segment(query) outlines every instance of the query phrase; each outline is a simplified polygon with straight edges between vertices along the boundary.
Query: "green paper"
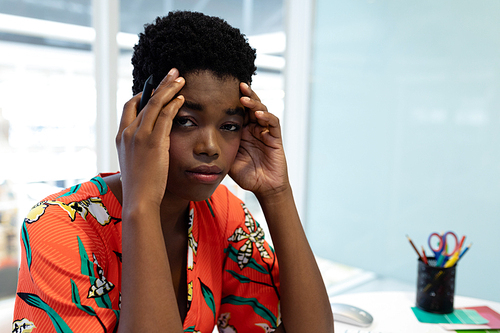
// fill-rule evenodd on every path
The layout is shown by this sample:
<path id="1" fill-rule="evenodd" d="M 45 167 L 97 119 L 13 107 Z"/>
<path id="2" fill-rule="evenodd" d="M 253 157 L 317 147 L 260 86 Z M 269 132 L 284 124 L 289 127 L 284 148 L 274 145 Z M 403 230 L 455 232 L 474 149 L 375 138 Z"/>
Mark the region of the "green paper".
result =
<path id="1" fill-rule="evenodd" d="M 500 333 L 500 330 L 496 329 L 488 330 L 490 329 L 485 329 L 481 330 L 471 330 L 461 331 L 459 332 L 474 333 Z"/>
<path id="2" fill-rule="evenodd" d="M 446 324 L 469 324 L 478 325 L 487 324 L 489 321 L 480 315 L 476 310 L 468 309 L 455 309 L 452 313 L 448 314 L 436 314 L 427 312 L 416 307 L 412 307 L 413 312 L 419 321 L 425 323 L 432 323 L 437 324 L 441 323 Z"/>

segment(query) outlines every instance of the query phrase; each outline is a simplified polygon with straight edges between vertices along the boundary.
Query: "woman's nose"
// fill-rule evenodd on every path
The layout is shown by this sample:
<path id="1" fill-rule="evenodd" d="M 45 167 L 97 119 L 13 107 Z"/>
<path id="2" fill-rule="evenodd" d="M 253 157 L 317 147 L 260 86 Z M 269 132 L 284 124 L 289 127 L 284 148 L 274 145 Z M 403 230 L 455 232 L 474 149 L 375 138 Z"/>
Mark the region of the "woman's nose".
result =
<path id="1" fill-rule="evenodd" d="M 201 131 L 195 147 L 195 153 L 198 155 L 203 155 L 212 156 L 219 155 L 220 151 L 220 148 L 218 144 L 218 134 L 217 130 L 208 128 Z"/>

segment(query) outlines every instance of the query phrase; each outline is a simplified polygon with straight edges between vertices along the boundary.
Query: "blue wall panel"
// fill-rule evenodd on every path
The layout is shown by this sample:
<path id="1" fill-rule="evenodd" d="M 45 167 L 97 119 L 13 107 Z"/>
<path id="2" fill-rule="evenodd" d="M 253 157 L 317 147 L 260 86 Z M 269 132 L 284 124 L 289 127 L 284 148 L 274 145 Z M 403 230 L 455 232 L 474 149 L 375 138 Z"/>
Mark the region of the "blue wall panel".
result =
<path id="1" fill-rule="evenodd" d="M 317 0 L 314 37 L 308 172 L 307 232 L 316 253 L 335 261 L 362 268 L 412 283 L 416 281 L 416 256 L 404 234 L 409 234 L 417 245 L 426 244 L 429 232 L 453 230 L 460 235 L 467 234 L 466 245 L 473 242 L 470 252 L 460 261 L 457 272 L 457 294 L 500 301 L 500 240 L 500 19 L 500 1 L 405 1 Z"/>

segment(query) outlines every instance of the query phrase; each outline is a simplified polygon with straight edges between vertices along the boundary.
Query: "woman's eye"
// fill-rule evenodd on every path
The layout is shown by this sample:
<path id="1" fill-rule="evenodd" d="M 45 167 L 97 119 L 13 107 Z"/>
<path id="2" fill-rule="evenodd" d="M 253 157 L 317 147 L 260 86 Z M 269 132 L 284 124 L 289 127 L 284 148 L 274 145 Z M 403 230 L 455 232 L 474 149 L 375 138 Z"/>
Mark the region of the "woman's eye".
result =
<path id="1" fill-rule="evenodd" d="M 190 119 L 186 118 L 178 117 L 180 118 L 176 118 L 176 123 L 181 126 L 186 127 L 194 126 L 194 124 Z"/>
<path id="2" fill-rule="evenodd" d="M 241 127 L 240 125 L 234 124 L 226 124 L 222 126 L 223 129 L 227 131 L 238 131 Z"/>

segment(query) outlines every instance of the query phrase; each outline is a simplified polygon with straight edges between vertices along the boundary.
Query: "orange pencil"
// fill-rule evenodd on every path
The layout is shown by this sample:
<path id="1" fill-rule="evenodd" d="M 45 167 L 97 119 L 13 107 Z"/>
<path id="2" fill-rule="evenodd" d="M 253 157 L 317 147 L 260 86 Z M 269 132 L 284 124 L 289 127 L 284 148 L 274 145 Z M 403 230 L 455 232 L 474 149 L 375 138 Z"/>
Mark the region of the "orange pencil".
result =
<path id="1" fill-rule="evenodd" d="M 459 244 L 458 251 L 460 252 L 463 245 L 464 241 L 466 237 L 465 235 L 464 235 L 461 240 Z"/>

